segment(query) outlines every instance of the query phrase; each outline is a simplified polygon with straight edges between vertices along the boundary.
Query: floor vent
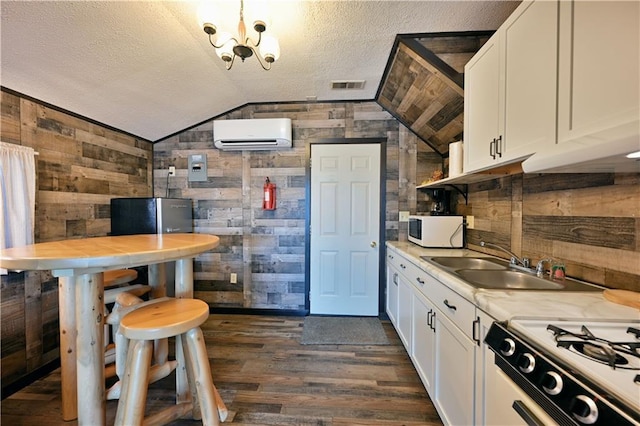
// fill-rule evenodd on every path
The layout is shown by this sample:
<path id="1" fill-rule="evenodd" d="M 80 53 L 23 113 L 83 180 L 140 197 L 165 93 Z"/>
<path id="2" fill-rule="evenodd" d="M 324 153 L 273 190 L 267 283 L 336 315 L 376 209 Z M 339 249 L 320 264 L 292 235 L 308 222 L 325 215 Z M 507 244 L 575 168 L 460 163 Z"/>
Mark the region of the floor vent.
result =
<path id="1" fill-rule="evenodd" d="M 336 90 L 359 89 L 363 89 L 365 84 L 365 80 L 335 80 L 331 82 L 331 88 Z"/>

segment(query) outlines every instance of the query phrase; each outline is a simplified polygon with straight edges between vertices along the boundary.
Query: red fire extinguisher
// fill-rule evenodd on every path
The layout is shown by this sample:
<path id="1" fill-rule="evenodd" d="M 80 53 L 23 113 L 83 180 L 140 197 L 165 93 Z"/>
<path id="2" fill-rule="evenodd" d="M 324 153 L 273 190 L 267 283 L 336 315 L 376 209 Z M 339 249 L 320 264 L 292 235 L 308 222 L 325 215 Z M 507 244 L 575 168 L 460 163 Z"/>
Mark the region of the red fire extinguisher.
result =
<path id="1" fill-rule="evenodd" d="M 276 185 L 270 182 L 269 178 L 267 176 L 263 189 L 263 210 L 276 210 Z"/>

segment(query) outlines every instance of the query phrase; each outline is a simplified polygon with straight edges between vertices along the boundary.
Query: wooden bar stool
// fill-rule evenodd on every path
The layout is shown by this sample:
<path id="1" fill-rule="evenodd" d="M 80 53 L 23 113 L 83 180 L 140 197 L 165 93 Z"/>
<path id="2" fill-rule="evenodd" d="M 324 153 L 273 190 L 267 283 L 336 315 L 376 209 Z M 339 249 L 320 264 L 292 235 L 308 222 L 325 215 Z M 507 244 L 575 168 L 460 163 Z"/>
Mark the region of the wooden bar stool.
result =
<path id="1" fill-rule="evenodd" d="M 106 289 L 117 287 L 121 286 L 135 280 L 138 276 L 138 272 L 134 269 L 117 269 L 115 270 L 108 270 L 103 273 L 104 287 Z"/>
<path id="2" fill-rule="evenodd" d="M 165 297 L 145 302 L 134 293 L 122 292 L 117 295 L 112 311 L 105 319 L 106 324 L 113 328 L 114 363 L 113 364 L 114 371 L 112 375 L 105 374 L 107 378 L 115 375 L 120 379 L 108 389 L 106 394 L 107 400 L 119 399 L 121 394 L 122 380 L 124 376 L 126 363 L 129 340 L 123 336 L 120 330 L 120 323 L 123 317 L 134 310 L 147 305 L 171 299 Z M 176 368 L 177 362 L 168 360 L 168 348 L 167 339 L 154 341 L 153 362 L 149 375 L 149 383 L 153 383 L 167 376 Z"/>
<path id="3" fill-rule="evenodd" d="M 202 419 L 204 425 L 217 425 L 226 418 L 227 411 L 213 384 L 205 343 L 200 326 L 209 317 L 209 306 L 203 301 L 196 299 L 177 299 L 170 298 L 153 303 L 147 302 L 142 306 L 124 316 L 120 322 L 120 333 L 129 340 L 127 357 L 121 393 L 117 409 L 115 424 L 128 426 L 143 424 L 164 424 L 179 418 L 191 411 L 194 419 Z M 154 340 L 168 338 L 174 336 L 181 342 L 184 351 L 187 374 L 192 395 L 190 402 L 179 403 L 147 418 L 144 417 L 153 345 Z"/>
<path id="4" fill-rule="evenodd" d="M 106 306 L 115 303 L 117 296 L 123 292 L 127 292 L 137 296 L 141 296 L 151 291 L 151 286 L 140 284 L 129 285 L 129 283 L 137 279 L 138 275 L 137 271 L 133 269 L 119 269 L 115 270 L 108 270 L 103 273 L 104 287 L 105 319 L 111 314 Z M 107 378 L 112 377 L 116 374 L 116 368 L 115 361 L 117 349 L 115 343 L 115 337 L 116 327 L 113 327 L 113 323 L 105 323 L 104 343 L 105 349 L 105 375 Z M 110 343 L 110 334 L 112 337 L 112 343 Z"/>

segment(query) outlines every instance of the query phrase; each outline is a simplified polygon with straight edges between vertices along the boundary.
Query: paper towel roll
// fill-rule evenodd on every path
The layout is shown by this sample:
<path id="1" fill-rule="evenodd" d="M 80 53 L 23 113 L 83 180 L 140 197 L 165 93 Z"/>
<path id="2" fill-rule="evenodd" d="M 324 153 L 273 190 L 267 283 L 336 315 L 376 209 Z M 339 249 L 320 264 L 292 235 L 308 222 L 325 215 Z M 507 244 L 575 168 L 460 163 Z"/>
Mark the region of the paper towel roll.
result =
<path id="1" fill-rule="evenodd" d="M 463 173 L 463 142 L 461 141 L 449 143 L 449 177 L 457 176 Z"/>

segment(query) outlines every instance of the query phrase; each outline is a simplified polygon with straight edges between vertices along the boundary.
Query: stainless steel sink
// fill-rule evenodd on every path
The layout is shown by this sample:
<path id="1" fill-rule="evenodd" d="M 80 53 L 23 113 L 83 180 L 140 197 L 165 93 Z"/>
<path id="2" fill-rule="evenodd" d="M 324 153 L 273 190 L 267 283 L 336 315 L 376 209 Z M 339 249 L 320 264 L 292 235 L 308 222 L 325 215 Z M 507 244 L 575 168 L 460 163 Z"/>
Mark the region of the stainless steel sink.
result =
<path id="1" fill-rule="evenodd" d="M 422 256 L 421 259 L 445 268 L 465 280 L 468 284 L 477 288 L 501 290 L 576 291 L 603 291 L 600 287 L 568 278 L 561 281 L 552 280 L 524 271 L 516 269 L 504 260 L 487 257 L 470 257 Z"/>
<path id="2" fill-rule="evenodd" d="M 542 290 L 579 291 L 602 291 L 596 286 L 567 278 L 561 281 L 554 281 L 531 274 L 512 270 L 483 270 L 461 269 L 454 272 L 470 284 L 478 288 L 502 290 Z"/>
<path id="3" fill-rule="evenodd" d="M 434 257 L 422 256 L 421 259 L 429 261 L 448 268 L 455 269 L 490 270 L 506 270 L 508 266 L 508 262 L 503 261 L 496 259 L 476 257 Z"/>

